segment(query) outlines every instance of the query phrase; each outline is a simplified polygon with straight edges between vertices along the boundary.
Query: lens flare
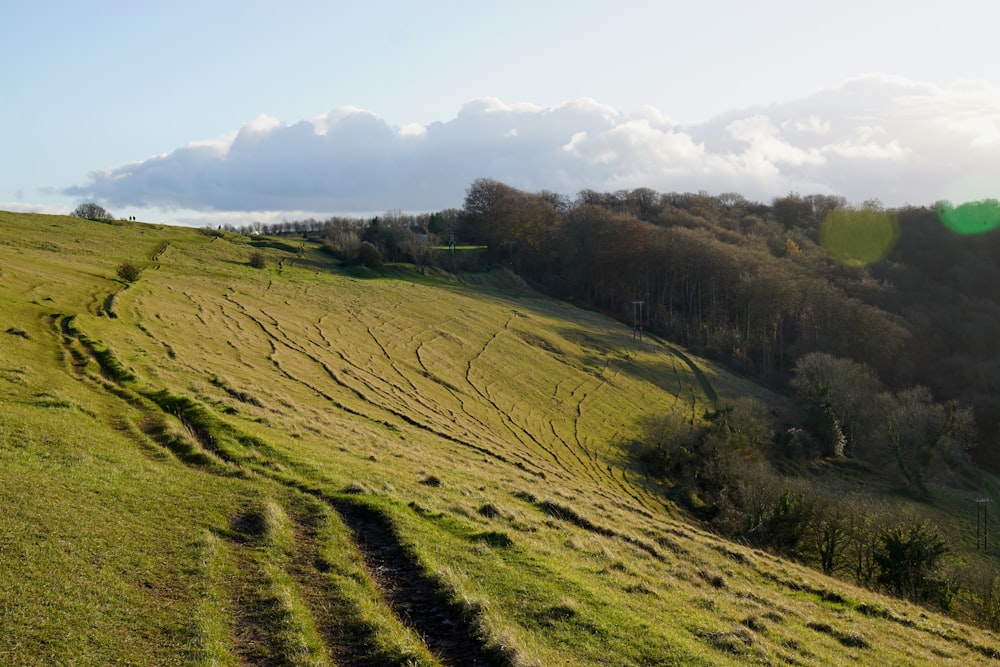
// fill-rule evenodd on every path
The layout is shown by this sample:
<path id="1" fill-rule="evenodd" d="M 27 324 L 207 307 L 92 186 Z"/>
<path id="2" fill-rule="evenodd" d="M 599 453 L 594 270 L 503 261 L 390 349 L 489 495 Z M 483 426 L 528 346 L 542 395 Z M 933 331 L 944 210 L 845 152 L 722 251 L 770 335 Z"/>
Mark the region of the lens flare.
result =
<path id="1" fill-rule="evenodd" d="M 823 221 L 821 228 L 821 243 L 836 261 L 849 266 L 857 266 L 871 264 L 879 261 L 887 255 L 899 238 L 899 226 L 895 213 L 871 207 L 843 208 L 830 212 Z"/>
<path id="2" fill-rule="evenodd" d="M 967 202 L 956 207 L 948 201 L 940 203 L 937 208 L 938 217 L 944 225 L 954 232 L 961 235 L 972 235 L 988 232 L 1000 226 L 1000 203 L 995 199 L 985 199 L 979 201 Z"/>

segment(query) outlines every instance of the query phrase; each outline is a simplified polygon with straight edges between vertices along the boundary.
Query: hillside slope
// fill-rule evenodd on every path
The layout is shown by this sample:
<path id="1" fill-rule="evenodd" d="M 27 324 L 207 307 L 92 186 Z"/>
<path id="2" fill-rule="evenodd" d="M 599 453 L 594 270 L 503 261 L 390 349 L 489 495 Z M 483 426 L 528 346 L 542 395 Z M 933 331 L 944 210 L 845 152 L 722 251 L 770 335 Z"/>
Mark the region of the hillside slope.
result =
<path id="1" fill-rule="evenodd" d="M 1000 658 L 1000 641 L 988 633 L 820 575 L 769 554 L 724 542 L 686 522 L 630 462 L 624 447 L 645 416 L 669 412 L 695 419 L 729 398 L 764 391 L 657 340 L 636 341 L 629 330 L 603 317 L 539 297 L 501 273 L 467 284 L 390 267 L 381 273 L 343 272 L 308 242 L 209 235 L 195 230 L 0 213 L 0 498 L 6 511 L 0 515 L 0 664 L 145 664 L 472 665 L 979 664 Z M 116 278 L 116 266 L 128 260 L 143 270 L 130 286 Z M 266 268 L 248 266 L 253 251 L 264 253 Z"/>

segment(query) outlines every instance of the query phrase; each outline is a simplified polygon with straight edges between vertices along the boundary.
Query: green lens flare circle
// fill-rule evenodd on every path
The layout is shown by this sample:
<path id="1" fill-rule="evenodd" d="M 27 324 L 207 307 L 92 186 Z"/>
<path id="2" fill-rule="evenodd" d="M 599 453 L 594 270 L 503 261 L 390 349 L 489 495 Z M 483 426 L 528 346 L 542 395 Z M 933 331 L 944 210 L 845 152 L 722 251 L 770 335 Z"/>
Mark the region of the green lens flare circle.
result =
<path id="1" fill-rule="evenodd" d="M 823 221 L 821 228 L 821 243 L 835 260 L 845 265 L 854 266 L 873 264 L 885 258 L 899 238 L 899 225 L 894 213 L 877 209 L 860 209 L 844 208 L 831 211 Z"/>
<path id="2" fill-rule="evenodd" d="M 957 207 L 949 202 L 942 202 L 937 208 L 938 217 L 944 225 L 954 232 L 961 235 L 970 235 L 988 232 L 1000 227 L 1000 203 L 995 198 L 963 203 Z"/>

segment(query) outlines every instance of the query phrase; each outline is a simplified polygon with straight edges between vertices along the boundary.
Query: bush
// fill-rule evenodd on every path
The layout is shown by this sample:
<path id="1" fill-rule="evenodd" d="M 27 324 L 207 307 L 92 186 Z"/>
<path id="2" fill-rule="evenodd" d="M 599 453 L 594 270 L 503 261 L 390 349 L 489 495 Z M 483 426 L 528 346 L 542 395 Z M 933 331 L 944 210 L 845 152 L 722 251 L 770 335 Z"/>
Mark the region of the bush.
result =
<path id="1" fill-rule="evenodd" d="M 262 269 L 266 267 L 266 258 L 262 252 L 257 251 L 252 253 L 249 258 L 249 265 L 254 268 L 258 269 Z"/>
<path id="2" fill-rule="evenodd" d="M 948 550 L 947 544 L 939 535 L 923 524 L 917 523 L 906 528 L 898 527 L 883 532 L 880 536 L 883 550 L 875 557 L 878 568 L 878 582 L 896 595 L 908 598 L 916 602 L 932 599 L 940 603 L 942 599 L 940 582 L 933 576 L 940 559 Z"/>
<path id="3" fill-rule="evenodd" d="M 383 264 L 383 260 L 382 255 L 376 246 L 369 242 L 365 241 L 360 244 L 358 251 L 358 257 L 362 264 L 368 268 L 380 268 Z"/>
<path id="4" fill-rule="evenodd" d="M 124 262 L 117 267 L 117 274 L 120 279 L 128 283 L 133 283 L 137 281 L 141 274 L 141 270 L 136 266 L 130 262 Z"/>
<path id="5" fill-rule="evenodd" d="M 353 262 L 359 259 L 359 252 L 361 243 L 353 233 L 344 232 L 322 240 L 320 250 L 339 260 L 349 262 Z"/>

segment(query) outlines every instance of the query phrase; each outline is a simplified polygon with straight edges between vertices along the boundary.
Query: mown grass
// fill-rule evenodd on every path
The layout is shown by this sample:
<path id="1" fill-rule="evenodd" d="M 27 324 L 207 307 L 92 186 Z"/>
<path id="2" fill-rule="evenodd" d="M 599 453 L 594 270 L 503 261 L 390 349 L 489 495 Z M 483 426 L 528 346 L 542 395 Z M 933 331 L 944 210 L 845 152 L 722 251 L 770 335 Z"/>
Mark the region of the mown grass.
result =
<path id="1" fill-rule="evenodd" d="M 463 613 L 471 635 L 504 664 L 976 664 L 999 645 L 992 635 L 744 547 L 725 543 L 691 524 L 629 463 L 624 448 L 646 416 L 668 413 L 694 422 L 732 397 L 751 395 L 779 404 L 769 393 L 658 340 L 634 341 L 629 330 L 601 316 L 539 297 L 508 273 L 478 276 L 468 282 L 394 267 L 362 277 L 342 272 L 317 248 L 291 249 L 180 229 L 133 225 L 117 228 L 73 219 L 0 213 L 0 328 L 24 333 L 0 336 L 0 494 L 7 510 L 0 518 L 5 567 L 0 577 L 0 663 L 240 664 L 437 664 L 426 643 L 385 601 L 379 582 L 358 552 L 359 536 L 343 523 L 337 506 L 356 504 L 380 515 L 442 596 Z M 121 261 L 155 261 L 126 292 L 114 276 Z M 247 266 L 250 249 L 265 253 L 265 269 Z M 101 307 L 115 293 L 113 319 Z"/>

